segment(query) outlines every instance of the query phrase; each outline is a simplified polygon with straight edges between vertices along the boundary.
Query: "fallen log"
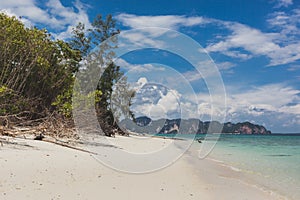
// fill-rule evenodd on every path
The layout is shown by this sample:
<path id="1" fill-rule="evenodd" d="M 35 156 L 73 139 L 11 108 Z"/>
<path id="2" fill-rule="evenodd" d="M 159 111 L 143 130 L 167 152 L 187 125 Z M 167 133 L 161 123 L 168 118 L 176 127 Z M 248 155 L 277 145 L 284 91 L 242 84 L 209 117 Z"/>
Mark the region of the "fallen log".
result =
<path id="1" fill-rule="evenodd" d="M 53 140 L 43 139 L 44 140 L 40 140 L 42 141 L 55 144 L 58 145 L 68 148 L 84 152 L 96 155 L 98 155 L 97 153 L 93 152 L 80 148 L 76 147 L 66 144 L 54 141 Z"/>

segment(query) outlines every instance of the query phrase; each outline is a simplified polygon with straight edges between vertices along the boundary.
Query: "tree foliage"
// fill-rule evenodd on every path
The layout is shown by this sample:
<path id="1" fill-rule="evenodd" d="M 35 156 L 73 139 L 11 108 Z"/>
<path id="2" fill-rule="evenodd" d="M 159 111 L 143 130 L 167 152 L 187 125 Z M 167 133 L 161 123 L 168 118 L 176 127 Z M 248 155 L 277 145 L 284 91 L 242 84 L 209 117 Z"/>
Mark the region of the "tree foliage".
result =
<path id="1" fill-rule="evenodd" d="M 66 117 L 72 117 L 72 103 L 75 75 L 81 67 L 80 62 L 90 62 L 89 58 L 91 50 L 96 48 L 96 58 L 93 62 L 100 66 L 101 76 L 100 80 L 97 80 L 97 87 L 90 91 L 88 94 L 79 96 L 79 98 L 95 98 L 96 108 L 99 122 L 106 135 L 112 136 L 118 128 L 116 122 L 122 114 L 128 115 L 128 113 L 132 114 L 129 109 L 131 99 L 135 93 L 129 89 L 126 78 L 124 78 L 119 66 L 112 62 L 114 56 L 114 49 L 117 48 L 117 36 L 120 32 L 116 27 L 116 22 L 110 14 L 104 18 L 99 14 L 93 22 L 91 27 L 86 28 L 84 24 L 80 23 L 73 29 L 73 36 L 69 41 L 53 40 L 47 30 L 33 27 L 28 29 L 19 19 L 0 13 L 0 122 L 5 126 L 4 119 L 11 117 L 15 120 L 28 120 L 44 118 L 57 111 Z M 110 42 L 103 42 L 109 39 Z M 86 81 L 90 78 L 86 76 Z"/>
<path id="2" fill-rule="evenodd" d="M 96 91 L 102 92 L 96 104 L 96 109 L 100 125 L 103 131 L 104 130 L 106 135 L 111 136 L 117 131 L 122 132 L 118 127 L 116 123 L 121 113 L 126 111 L 132 114 L 129 110 L 130 102 L 134 94 L 129 88 L 126 79 L 122 78 L 124 74 L 120 70 L 120 66 L 117 66 L 112 60 L 115 55 L 113 50 L 117 47 L 117 36 L 120 32 L 116 27 L 116 21 L 109 14 L 105 19 L 100 15 L 98 15 L 93 22 L 91 28 L 86 29 L 84 24 L 79 23 L 73 31 L 73 37 L 69 44 L 81 53 L 82 59 L 88 62 L 96 62 L 101 69 L 84 69 L 90 72 L 100 70 L 101 77 L 97 84 Z M 129 99 L 126 104 L 116 106 L 112 108 L 113 99 L 118 103 L 117 99 L 124 103 L 121 99 Z M 121 78 L 123 83 L 127 85 L 127 87 L 113 94 L 114 90 L 122 88 L 116 85 Z M 92 53 L 96 56 L 87 56 L 91 49 L 98 49 Z M 91 79 L 89 76 L 85 80 Z M 90 66 L 94 67 L 94 65 L 85 65 Z"/>
<path id="3" fill-rule="evenodd" d="M 65 92 L 73 83 L 73 75 L 77 68 L 77 64 L 80 59 L 78 52 L 72 49 L 69 44 L 61 40 L 53 41 L 45 29 L 41 30 L 34 28 L 27 28 L 15 17 L 10 17 L 0 12 L 0 86 L 2 89 L 0 93 L 0 116 L 9 115 L 22 113 L 22 117 L 29 119 L 43 117 L 49 112 L 53 111 L 52 103 L 56 100 L 57 96 Z M 6 105 L 13 106 L 12 108 Z"/>

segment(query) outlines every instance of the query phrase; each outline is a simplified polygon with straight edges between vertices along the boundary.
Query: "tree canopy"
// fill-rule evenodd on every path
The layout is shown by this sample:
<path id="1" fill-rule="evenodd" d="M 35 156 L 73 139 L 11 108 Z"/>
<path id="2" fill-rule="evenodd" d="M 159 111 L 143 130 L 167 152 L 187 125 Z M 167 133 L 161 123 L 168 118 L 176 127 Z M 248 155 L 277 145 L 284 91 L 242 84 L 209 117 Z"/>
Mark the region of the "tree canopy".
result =
<path id="1" fill-rule="evenodd" d="M 68 43 L 60 40 L 52 40 L 50 35 L 45 29 L 29 28 L 25 27 L 16 17 L 10 17 L 0 12 L 0 85 L 2 89 L 0 94 L 1 102 L 0 115 L 22 114 L 22 117 L 29 118 L 45 117 L 47 111 L 51 111 L 53 108 L 52 103 L 56 100 L 57 96 L 67 90 L 69 86 L 73 83 L 73 73 L 78 70 L 77 65 L 80 59 L 78 52 L 72 49 Z"/>
<path id="2" fill-rule="evenodd" d="M 117 36 L 120 32 L 116 27 L 116 22 L 110 14 L 104 18 L 99 14 L 92 23 L 92 27 L 87 29 L 83 23 L 79 23 L 73 30 L 72 39 L 65 41 L 53 39 L 46 29 L 39 29 L 35 27 L 27 28 L 20 20 L 15 17 L 10 17 L 0 12 L 0 125 L 7 125 L 8 121 L 13 122 L 20 120 L 30 120 L 43 118 L 53 114 L 54 112 L 68 118 L 72 117 L 72 99 L 75 75 L 80 69 L 80 62 L 87 59 L 90 51 L 96 47 L 100 48 L 100 52 L 97 56 L 98 61 L 103 64 L 102 75 L 94 91 L 86 96 L 95 98 L 97 114 L 101 127 L 106 131 L 105 135 L 112 136 L 118 128 L 116 123 L 121 113 L 129 113 L 130 100 L 135 93 L 129 89 L 126 79 L 118 66 L 111 61 L 114 56 L 113 50 L 117 47 Z M 101 44 L 110 37 L 112 43 Z M 113 109 L 112 106 L 112 101 L 116 102 Z M 124 85 L 117 84 L 119 80 Z M 128 99 L 122 102 L 121 98 Z M 119 91 L 113 93 L 113 91 L 119 89 Z"/>
<path id="3" fill-rule="evenodd" d="M 114 49 L 117 48 L 117 35 L 121 32 L 116 27 L 116 22 L 111 15 L 107 15 L 105 19 L 100 15 L 98 15 L 93 22 L 91 28 L 86 29 L 84 24 L 80 23 L 73 30 L 73 37 L 69 43 L 72 48 L 79 51 L 83 60 L 90 62 L 88 54 L 93 48 L 97 48 L 96 55 L 92 59 L 99 64 L 101 77 L 98 81 L 96 89 L 99 95 L 99 98 L 96 102 L 96 109 L 100 125 L 105 132 L 105 135 L 112 136 L 116 130 L 117 131 L 124 134 L 118 127 L 116 123 L 118 120 L 121 114 L 133 116 L 129 109 L 131 99 L 134 95 L 133 91 L 129 89 L 126 79 L 118 66 L 113 62 L 114 54 Z M 87 68 L 87 71 L 96 70 Z M 87 67 L 91 66 L 94 67 L 93 65 L 86 65 Z M 126 101 L 121 101 L 121 99 L 126 99 Z M 127 87 L 121 87 L 121 84 Z M 113 109 L 112 102 L 115 105 Z"/>

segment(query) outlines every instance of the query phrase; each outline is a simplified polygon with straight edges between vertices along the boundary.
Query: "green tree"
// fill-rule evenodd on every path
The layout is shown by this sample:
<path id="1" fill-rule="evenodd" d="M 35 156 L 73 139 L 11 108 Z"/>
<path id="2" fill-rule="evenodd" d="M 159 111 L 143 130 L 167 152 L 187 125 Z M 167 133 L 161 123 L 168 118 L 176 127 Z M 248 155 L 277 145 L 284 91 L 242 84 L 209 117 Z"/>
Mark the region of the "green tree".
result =
<path id="1" fill-rule="evenodd" d="M 117 35 L 121 32 L 116 27 L 116 22 L 111 15 L 107 15 L 105 19 L 100 15 L 98 15 L 93 22 L 91 28 L 86 30 L 84 25 L 80 23 L 73 30 L 73 37 L 70 43 L 72 47 L 80 52 L 83 60 L 89 63 L 95 62 L 95 64 L 85 65 L 88 67 L 95 67 L 95 69 L 81 69 L 84 70 L 96 71 L 100 69 L 94 66 L 96 65 L 101 67 L 100 71 L 101 77 L 97 85 L 96 91 L 100 91 L 99 99 L 96 104 L 96 109 L 100 125 L 104 131 L 106 136 L 110 136 L 114 134 L 117 129 L 121 133 L 116 123 L 116 118 L 119 119 L 114 114 L 115 110 L 112 109 L 112 95 L 114 88 L 114 86 L 123 75 L 119 66 L 112 62 L 115 55 L 113 50 L 117 47 Z M 126 94 L 131 93 L 130 97 L 132 97 L 134 93 L 127 88 Z M 92 48 L 97 49 L 97 51 L 93 51 L 92 56 L 88 55 Z M 117 92 L 119 98 L 125 97 L 118 93 Z M 94 78 L 86 77 L 85 80 L 89 80 Z M 91 74 L 96 74 L 91 72 L 86 74 L 88 76 Z M 85 81 L 89 84 L 92 85 L 89 81 Z M 89 86 L 85 86 L 86 89 Z"/>
<path id="2" fill-rule="evenodd" d="M 41 30 L 34 28 L 27 28 L 15 17 L 10 17 L 0 12 L 0 86 L 2 89 L 0 93 L 0 115 L 5 116 L 18 114 L 17 119 L 22 115 L 22 119 L 34 119 L 44 117 L 55 110 L 51 103 L 56 101 L 57 97 L 65 92 L 73 85 L 74 79 L 74 74 L 78 69 L 78 63 L 81 58 L 79 52 L 72 49 L 68 43 L 60 40 L 54 41 L 45 29 Z"/>

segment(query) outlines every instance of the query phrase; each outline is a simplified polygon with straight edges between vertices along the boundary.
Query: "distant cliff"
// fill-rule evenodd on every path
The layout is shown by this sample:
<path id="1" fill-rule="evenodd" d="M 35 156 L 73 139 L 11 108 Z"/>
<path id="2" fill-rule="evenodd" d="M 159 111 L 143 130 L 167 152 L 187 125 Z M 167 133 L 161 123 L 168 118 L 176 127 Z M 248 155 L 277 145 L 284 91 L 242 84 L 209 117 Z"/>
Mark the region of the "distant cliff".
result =
<path id="1" fill-rule="evenodd" d="M 134 132 L 143 133 L 147 133 L 152 134 L 161 133 L 166 134 L 177 133 L 179 132 L 185 134 L 201 134 L 214 133 L 218 132 L 232 134 L 271 134 L 271 131 L 267 130 L 264 126 L 250 123 L 251 122 L 234 123 L 228 122 L 223 124 L 219 122 L 215 121 L 209 122 L 203 122 L 197 119 L 171 119 L 173 120 L 166 119 L 152 120 L 147 117 L 137 117 L 135 123 L 130 120 L 125 120 L 121 121 L 120 126 L 126 129 Z"/>

